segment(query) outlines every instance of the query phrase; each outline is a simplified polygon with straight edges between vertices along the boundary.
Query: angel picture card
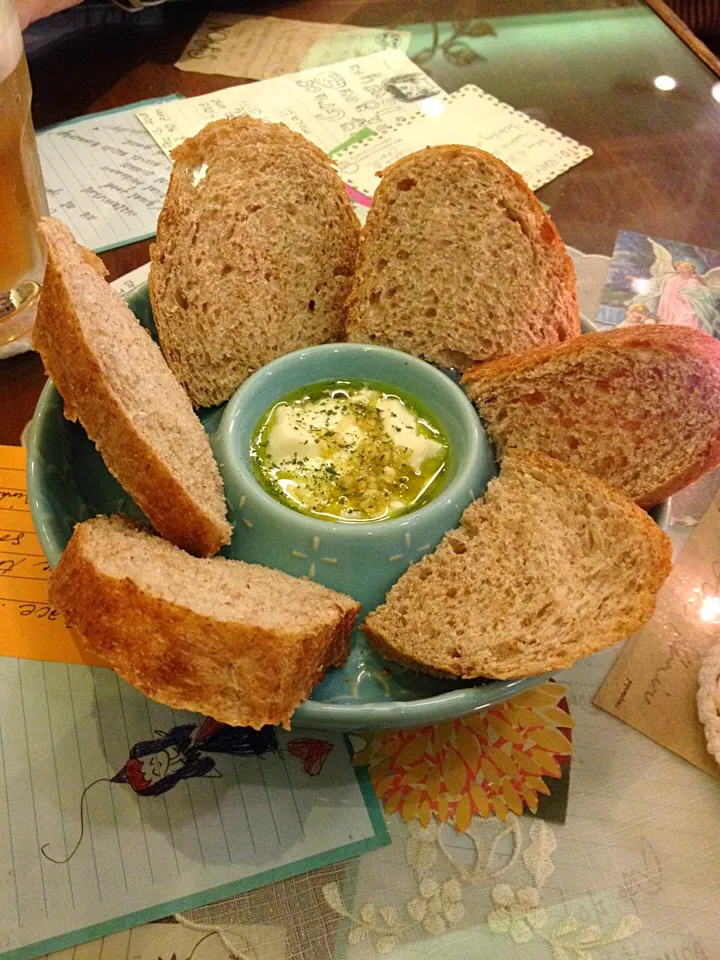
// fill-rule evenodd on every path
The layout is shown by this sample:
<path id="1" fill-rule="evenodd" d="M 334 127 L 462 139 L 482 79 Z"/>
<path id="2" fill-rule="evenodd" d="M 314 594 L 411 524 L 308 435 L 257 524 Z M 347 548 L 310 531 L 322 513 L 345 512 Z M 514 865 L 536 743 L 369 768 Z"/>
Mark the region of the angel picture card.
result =
<path id="1" fill-rule="evenodd" d="M 619 231 L 609 268 L 606 285 L 596 319 L 599 330 L 648 324 L 672 324 L 694 327 L 720 339 L 720 252 L 709 249 L 629 231 Z"/>

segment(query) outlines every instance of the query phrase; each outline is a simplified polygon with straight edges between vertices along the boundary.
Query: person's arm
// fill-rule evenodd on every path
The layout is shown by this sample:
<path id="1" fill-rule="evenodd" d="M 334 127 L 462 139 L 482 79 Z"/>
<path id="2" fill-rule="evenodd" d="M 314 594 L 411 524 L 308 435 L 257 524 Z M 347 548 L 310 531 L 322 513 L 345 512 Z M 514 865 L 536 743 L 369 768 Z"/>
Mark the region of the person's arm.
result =
<path id="1" fill-rule="evenodd" d="M 38 20 L 60 11 L 79 4 L 82 0 L 16 0 L 16 2 L 21 29 L 23 30 L 32 23 Z"/>

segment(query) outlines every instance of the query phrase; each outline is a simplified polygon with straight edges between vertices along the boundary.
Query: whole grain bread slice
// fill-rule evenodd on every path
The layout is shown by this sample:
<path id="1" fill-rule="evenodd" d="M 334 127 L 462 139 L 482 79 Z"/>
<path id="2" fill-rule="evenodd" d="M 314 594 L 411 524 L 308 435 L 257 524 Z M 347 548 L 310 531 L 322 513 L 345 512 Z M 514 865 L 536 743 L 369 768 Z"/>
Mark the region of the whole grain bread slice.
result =
<path id="1" fill-rule="evenodd" d="M 270 124 L 247 116 L 214 122 L 173 150 L 174 167 L 151 253 L 150 294 L 160 342 L 167 361 L 197 407 L 224 402 L 251 373 L 278 356 L 302 347 L 343 339 L 345 308 L 357 252 L 359 225 L 343 185 L 326 154 L 282 124 Z"/>
<path id="2" fill-rule="evenodd" d="M 472 147 L 449 145 L 428 148 L 403 158 L 384 170 L 362 233 L 358 263 L 349 303 L 347 334 L 350 341 L 379 343 L 405 351 L 442 366 L 464 370 L 474 362 L 507 355 L 535 346 L 554 344 L 580 335 L 573 264 L 554 226 L 522 178 L 494 156 Z"/>
<path id="3" fill-rule="evenodd" d="M 442 676 L 518 678 L 570 666 L 574 661 L 620 641 L 641 627 L 653 614 L 657 592 L 671 568 L 671 543 L 641 508 L 604 482 L 538 452 L 508 451 L 498 478 L 491 482 L 484 497 L 467 507 L 458 529 L 448 533 L 435 552 L 412 565 L 389 592 L 386 603 L 367 616 L 363 629 L 381 654 L 408 667 Z"/>
<path id="4" fill-rule="evenodd" d="M 349 652 L 349 638 L 360 606 L 353 599 L 312 582 L 257 565 L 222 558 L 196 559 L 122 517 L 96 517 L 77 526 L 49 583 L 49 597 L 90 651 L 105 660 L 117 673 L 148 696 L 170 706 L 205 713 L 227 724 L 256 727 L 281 723 L 287 727 L 294 708 L 308 696 L 330 666 L 342 666 Z"/>
<path id="5" fill-rule="evenodd" d="M 658 325 L 624 328 L 605 333 L 593 333 L 553 348 L 538 349 L 471 368 L 462 379 L 466 391 L 475 403 L 499 457 L 510 447 L 540 450 L 602 478 L 620 489 L 642 506 L 650 508 L 699 478 L 720 464 L 720 343 L 701 331 L 686 327 Z"/>
<path id="6" fill-rule="evenodd" d="M 169 369 L 159 349 L 125 303 L 104 280 L 105 269 L 99 257 L 77 244 L 67 226 L 49 217 L 39 225 L 47 246 L 47 265 L 32 342 L 64 400 L 64 417 L 81 423 L 102 456 L 109 470 L 129 493 L 161 534 L 192 553 L 211 555 L 230 539 L 231 528 L 227 521 L 222 482 L 205 433 L 187 397 Z"/>

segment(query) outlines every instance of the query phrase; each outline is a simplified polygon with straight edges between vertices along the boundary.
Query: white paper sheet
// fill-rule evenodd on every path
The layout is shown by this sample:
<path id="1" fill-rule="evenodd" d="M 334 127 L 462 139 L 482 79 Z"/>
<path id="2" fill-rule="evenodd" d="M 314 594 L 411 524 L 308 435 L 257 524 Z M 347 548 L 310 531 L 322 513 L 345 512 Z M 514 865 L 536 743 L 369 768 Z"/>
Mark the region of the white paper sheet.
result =
<path id="1" fill-rule="evenodd" d="M 203 723 L 203 718 L 157 704 L 117 678 L 110 669 L 7 658 L 0 658 L 0 956 L 18 960 L 57 949 L 350 856 L 383 844 L 387 838 L 372 790 L 364 794 L 342 735 L 276 731 L 276 742 L 241 729 Z"/>
<path id="2" fill-rule="evenodd" d="M 150 264 L 146 263 L 115 280 L 110 285 L 119 293 L 124 296 L 127 296 L 147 282 L 150 268 Z"/>
<path id="3" fill-rule="evenodd" d="M 240 115 L 247 115 L 273 122 L 281 122 L 305 136 L 328 152 L 366 126 L 377 133 L 391 130 L 398 118 L 413 116 L 422 100 L 440 94 L 442 89 L 400 51 L 387 51 L 325 67 L 321 67 L 254 83 L 231 87 L 201 96 L 144 108 L 136 115 L 166 153 L 197 132 L 210 121 Z"/>
<path id="4" fill-rule="evenodd" d="M 69 226 L 80 243 L 98 253 L 153 236 L 169 180 L 171 164 L 134 114 L 140 103 L 127 107 L 82 118 L 50 128 L 38 134 L 37 141 L 50 212 Z M 180 99 L 174 96 L 147 104 L 170 103 Z"/>
<path id="5" fill-rule="evenodd" d="M 533 119 L 472 85 L 466 85 L 454 94 L 444 94 L 426 101 L 408 122 L 399 122 L 393 130 L 362 140 L 333 154 L 344 182 L 371 197 L 380 181 L 376 173 L 406 155 L 428 146 L 446 144 L 461 144 L 475 146 L 492 153 L 521 175 L 533 190 L 549 182 L 566 170 L 592 155 L 592 150 Z"/>
<path id="6" fill-rule="evenodd" d="M 265 79 L 309 68 L 327 65 L 389 49 L 407 50 L 411 39 L 411 32 L 361 27 L 343 23 L 320 23 L 282 18 L 241 15 L 231 12 L 213 11 L 207 17 L 188 44 L 176 66 L 185 71 L 253 79 Z"/>

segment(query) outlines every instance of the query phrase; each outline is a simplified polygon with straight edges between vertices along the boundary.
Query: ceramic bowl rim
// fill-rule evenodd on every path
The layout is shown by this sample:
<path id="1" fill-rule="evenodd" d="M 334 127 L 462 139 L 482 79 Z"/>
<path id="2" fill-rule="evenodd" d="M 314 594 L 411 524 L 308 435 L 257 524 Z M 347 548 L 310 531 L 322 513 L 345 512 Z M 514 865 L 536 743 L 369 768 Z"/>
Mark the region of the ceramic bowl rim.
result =
<path id="1" fill-rule="evenodd" d="M 303 348 L 277 358 L 255 372 L 241 384 L 227 403 L 212 439 L 214 451 L 222 456 L 224 471 L 231 470 L 239 480 L 253 489 L 253 495 L 276 521 L 292 523 L 307 536 L 341 537 L 349 543 L 387 536 L 431 518 L 472 488 L 471 478 L 479 457 L 492 455 L 490 443 L 477 413 L 462 389 L 443 372 L 426 362 L 400 351 L 376 345 L 339 342 Z M 367 523 L 333 522 L 312 517 L 295 510 L 277 500 L 261 486 L 233 439 L 237 425 L 245 415 L 244 402 L 263 381 L 278 377 L 278 394 L 273 400 L 269 400 L 265 410 L 289 392 L 279 381 L 286 368 L 298 366 L 309 356 L 330 358 L 337 354 L 370 355 L 391 363 L 401 362 L 418 370 L 449 398 L 457 414 L 457 419 L 468 444 L 463 461 L 458 464 L 454 475 L 430 501 L 419 508 L 390 519 Z M 392 385 L 392 381 L 379 371 L 378 375 L 368 378 Z M 418 393 L 417 399 L 431 407 L 432 400 Z M 315 376 L 306 381 L 308 386 L 322 381 Z"/>

